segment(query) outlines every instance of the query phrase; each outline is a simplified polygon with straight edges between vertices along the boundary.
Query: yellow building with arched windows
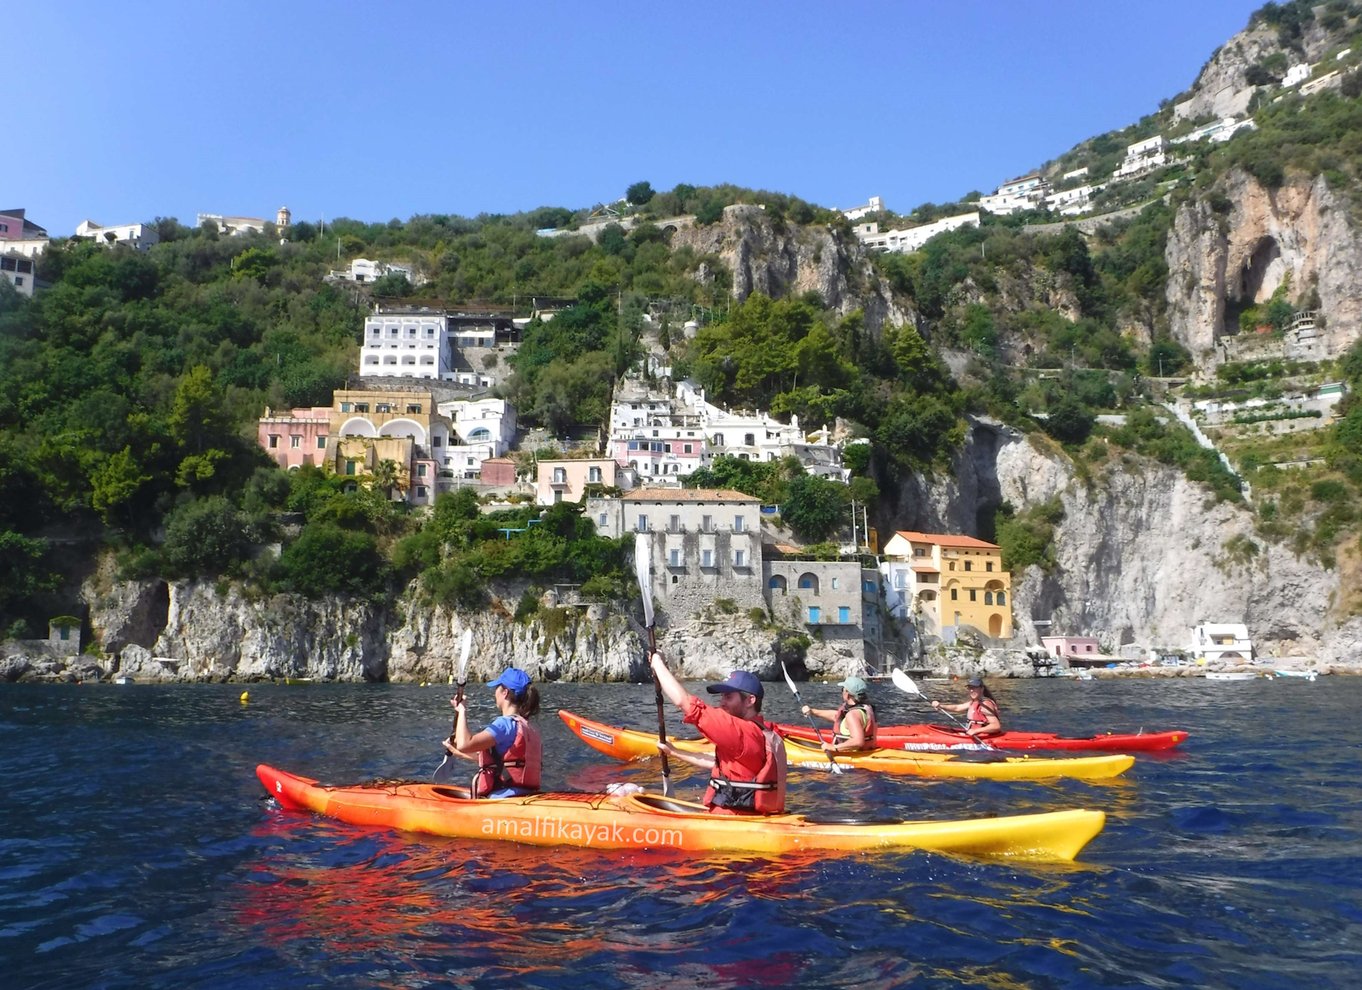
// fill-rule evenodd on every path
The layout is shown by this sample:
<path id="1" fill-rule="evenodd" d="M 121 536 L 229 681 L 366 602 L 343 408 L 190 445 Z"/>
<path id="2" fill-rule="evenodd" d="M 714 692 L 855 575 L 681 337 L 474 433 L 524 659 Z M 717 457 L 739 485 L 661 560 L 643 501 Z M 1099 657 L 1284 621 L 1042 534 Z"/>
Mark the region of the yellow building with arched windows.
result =
<path id="1" fill-rule="evenodd" d="M 881 568 L 890 611 L 901 619 L 914 615 L 924 631 L 938 636 L 951 627 L 970 626 L 995 639 L 1009 639 L 1012 635 L 1010 572 L 1003 570 L 1000 546 L 967 536 L 899 531 L 884 545 Z"/>

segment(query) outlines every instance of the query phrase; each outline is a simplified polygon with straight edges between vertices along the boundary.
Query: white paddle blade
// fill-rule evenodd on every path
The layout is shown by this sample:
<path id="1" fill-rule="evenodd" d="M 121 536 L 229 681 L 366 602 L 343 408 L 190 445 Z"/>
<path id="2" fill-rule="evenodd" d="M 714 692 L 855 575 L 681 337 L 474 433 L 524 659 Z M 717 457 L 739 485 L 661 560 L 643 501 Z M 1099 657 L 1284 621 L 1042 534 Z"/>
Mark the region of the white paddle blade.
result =
<path id="1" fill-rule="evenodd" d="M 645 627 L 652 628 L 654 624 L 654 617 L 651 584 L 651 546 L 646 534 L 640 533 L 635 535 L 635 568 L 644 611 Z"/>
<path id="2" fill-rule="evenodd" d="M 922 696 L 922 692 L 913 680 L 900 669 L 896 668 L 891 671 L 891 680 L 895 687 L 907 693 L 915 695 Z"/>
<path id="3" fill-rule="evenodd" d="M 794 695 L 798 697 L 799 693 L 795 683 L 788 672 L 785 664 L 782 660 L 781 667 L 784 678 L 789 688 Z"/>
<path id="4" fill-rule="evenodd" d="M 471 629 L 465 629 L 461 637 L 459 675 L 458 679 L 460 683 L 466 682 L 466 672 L 471 650 L 473 633 Z"/>

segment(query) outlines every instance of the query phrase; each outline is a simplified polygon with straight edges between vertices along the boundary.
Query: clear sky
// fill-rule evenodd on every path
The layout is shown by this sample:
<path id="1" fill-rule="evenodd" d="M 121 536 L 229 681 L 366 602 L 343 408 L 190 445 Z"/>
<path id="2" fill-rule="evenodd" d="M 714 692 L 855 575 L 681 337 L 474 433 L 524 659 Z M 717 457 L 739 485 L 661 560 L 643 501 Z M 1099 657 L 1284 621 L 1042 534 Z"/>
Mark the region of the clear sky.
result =
<path id="1" fill-rule="evenodd" d="M 137 0 L 40 0 L 5 19 L 7 149 L 0 156 L 0 208 L 20 207 L 54 235 L 69 234 L 83 218 L 110 225 L 175 215 L 191 225 L 197 212 L 270 217 L 286 204 L 296 221 L 343 216 L 378 222 L 419 213 L 510 213 L 545 205 L 583 207 L 619 198 L 630 183 L 646 178 L 657 189 L 724 182 L 794 194 L 821 205 L 848 208 L 878 193 L 892 210 L 954 199 L 1037 167 L 1086 137 L 1131 124 L 1189 86 L 1212 51 L 1244 26 L 1262 0 L 1059 0 L 1017 4 L 994 0 L 635 2 L 384 2 Z"/>

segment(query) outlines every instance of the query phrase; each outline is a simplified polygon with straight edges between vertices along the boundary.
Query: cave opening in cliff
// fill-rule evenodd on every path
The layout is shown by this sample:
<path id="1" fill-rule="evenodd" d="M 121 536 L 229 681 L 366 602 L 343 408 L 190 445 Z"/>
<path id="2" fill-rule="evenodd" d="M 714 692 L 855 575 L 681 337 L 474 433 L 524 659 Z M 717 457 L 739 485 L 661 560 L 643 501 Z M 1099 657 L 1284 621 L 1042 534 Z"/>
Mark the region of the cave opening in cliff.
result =
<path id="1" fill-rule="evenodd" d="M 1226 294 L 1224 324 L 1221 336 L 1232 336 L 1240 333 L 1240 316 L 1244 311 L 1257 304 L 1267 301 L 1280 286 L 1289 269 L 1282 257 L 1281 247 L 1274 237 L 1264 235 L 1241 264 L 1236 278 L 1228 281 Z"/>

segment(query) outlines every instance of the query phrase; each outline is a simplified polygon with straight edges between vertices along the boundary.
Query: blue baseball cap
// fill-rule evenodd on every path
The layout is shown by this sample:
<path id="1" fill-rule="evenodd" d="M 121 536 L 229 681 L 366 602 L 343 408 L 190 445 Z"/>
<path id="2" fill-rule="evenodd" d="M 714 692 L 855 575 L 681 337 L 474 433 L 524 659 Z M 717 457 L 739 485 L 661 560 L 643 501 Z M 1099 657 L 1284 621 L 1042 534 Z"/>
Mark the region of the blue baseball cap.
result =
<path id="1" fill-rule="evenodd" d="M 731 672 L 724 682 L 708 685 L 706 689 L 711 694 L 738 692 L 752 695 L 758 698 L 763 698 L 764 694 L 763 686 L 757 677 L 749 672 L 739 670 Z"/>
<path id="2" fill-rule="evenodd" d="M 533 681 L 526 672 L 518 668 L 512 667 L 506 669 L 497 679 L 491 682 L 488 687 L 494 689 L 498 686 L 505 687 L 513 696 L 520 696 L 530 685 Z"/>

